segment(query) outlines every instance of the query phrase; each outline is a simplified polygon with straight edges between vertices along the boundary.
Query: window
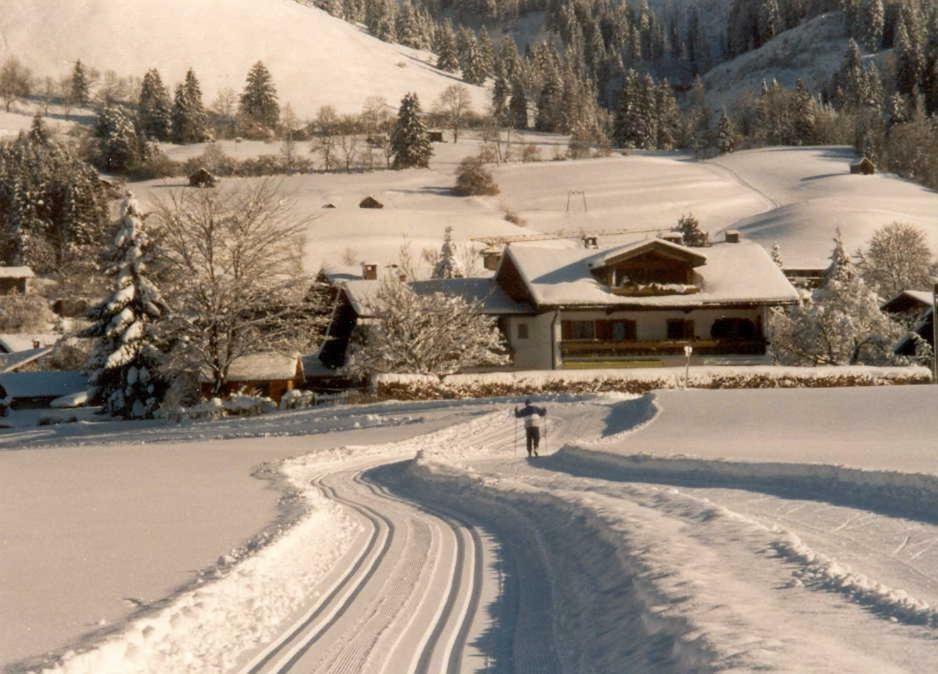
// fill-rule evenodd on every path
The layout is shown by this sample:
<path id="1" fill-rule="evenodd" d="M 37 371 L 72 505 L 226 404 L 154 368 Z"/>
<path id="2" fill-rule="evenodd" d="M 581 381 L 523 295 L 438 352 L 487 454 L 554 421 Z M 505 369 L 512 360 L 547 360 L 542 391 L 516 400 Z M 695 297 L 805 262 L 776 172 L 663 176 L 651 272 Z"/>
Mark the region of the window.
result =
<path id="1" fill-rule="evenodd" d="M 517 339 L 529 339 L 528 325 L 527 323 L 517 323 Z"/>
<path id="2" fill-rule="evenodd" d="M 598 339 L 606 341 L 634 341 L 636 338 L 636 322 L 631 320 L 626 320 L 604 320 L 596 322 L 596 333 Z"/>
<path id="3" fill-rule="evenodd" d="M 678 319 L 669 319 L 667 322 L 667 338 L 670 340 L 676 340 L 693 339 L 695 334 L 694 325 L 694 321 Z"/>
<path id="4" fill-rule="evenodd" d="M 752 320 L 743 318 L 721 318 L 714 321 L 711 330 L 711 335 L 714 339 L 743 340 L 747 340 L 756 338 L 758 331 L 756 326 Z"/>
<path id="5" fill-rule="evenodd" d="M 632 341 L 636 340 L 636 322 L 629 320 L 617 320 L 611 322 L 611 339 L 615 341 Z"/>
<path id="6" fill-rule="evenodd" d="M 561 325 L 562 331 L 562 339 L 567 340 L 591 340 L 595 339 L 595 325 L 594 321 L 572 320 L 564 320 Z"/>

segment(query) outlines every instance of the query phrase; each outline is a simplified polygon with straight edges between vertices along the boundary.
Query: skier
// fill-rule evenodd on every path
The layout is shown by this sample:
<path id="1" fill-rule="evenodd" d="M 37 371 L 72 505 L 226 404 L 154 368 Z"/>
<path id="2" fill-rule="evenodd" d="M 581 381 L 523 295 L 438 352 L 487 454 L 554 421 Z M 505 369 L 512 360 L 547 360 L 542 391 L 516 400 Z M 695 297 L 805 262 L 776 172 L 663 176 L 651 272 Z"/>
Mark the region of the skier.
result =
<path id="1" fill-rule="evenodd" d="M 539 456 L 538 451 L 540 439 L 540 429 L 543 417 L 546 417 L 547 413 L 546 408 L 532 405 L 531 400 L 527 399 L 523 408 L 515 408 L 514 413 L 516 418 L 523 418 L 526 435 L 526 443 L 528 456 Z"/>

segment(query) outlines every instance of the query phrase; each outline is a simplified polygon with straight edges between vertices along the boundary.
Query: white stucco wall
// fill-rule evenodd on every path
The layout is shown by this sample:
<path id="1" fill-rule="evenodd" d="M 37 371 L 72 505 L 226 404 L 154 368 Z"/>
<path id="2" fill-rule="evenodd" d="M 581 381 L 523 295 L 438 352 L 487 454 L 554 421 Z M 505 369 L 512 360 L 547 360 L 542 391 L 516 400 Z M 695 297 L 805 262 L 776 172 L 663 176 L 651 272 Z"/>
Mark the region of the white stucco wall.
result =
<path id="1" fill-rule="evenodd" d="M 522 370 L 535 369 L 553 369 L 554 365 L 552 357 L 552 343 L 557 353 L 553 357 L 559 360 L 560 323 L 553 327 L 554 312 L 549 312 L 533 316 L 512 316 L 507 319 L 509 341 L 513 354 L 513 368 Z M 528 339 L 523 339 L 518 336 L 518 324 L 525 324 L 528 329 Z M 555 331 L 554 340 L 550 339 L 552 330 Z"/>
<path id="2" fill-rule="evenodd" d="M 535 369 L 552 369 L 560 366 L 561 320 L 636 320 L 637 340 L 662 340 L 667 338 L 667 320 L 694 320 L 696 337 L 703 339 L 709 338 L 713 322 L 721 318 L 748 318 L 758 325 L 761 319 L 765 330 L 764 322 L 766 310 L 762 308 L 744 309 L 727 309 L 715 308 L 686 312 L 678 310 L 648 311 L 618 311 L 608 314 L 604 311 L 561 311 L 556 325 L 552 325 L 556 314 L 552 311 L 534 316 L 511 316 L 506 319 L 507 334 L 513 355 L 513 368 L 522 370 Z M 528 328 L 528 337 L 524 339 L 518 336 L 518 324 L 525 324 Z"/>

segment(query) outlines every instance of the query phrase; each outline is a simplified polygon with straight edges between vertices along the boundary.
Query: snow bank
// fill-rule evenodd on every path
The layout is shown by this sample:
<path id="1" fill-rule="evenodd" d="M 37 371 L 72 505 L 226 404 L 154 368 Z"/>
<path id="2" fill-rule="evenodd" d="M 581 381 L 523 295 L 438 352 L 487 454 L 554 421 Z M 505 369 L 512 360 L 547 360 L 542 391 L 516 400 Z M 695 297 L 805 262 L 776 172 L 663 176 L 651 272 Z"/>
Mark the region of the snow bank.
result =
<path id="1" fill-rule="evenodd" d="M 864 469 L 814 463 L 733 461 L 679 456 L 660 456 L 643 453 L 623 453 L 605 450 L 598 444 L 579 446 L 566 445 L 546 461 L 551 468 L 574 474 L 591 476 L 609 480 L 632 481 L 714 487 L 722 486 L 780 493 L 921 518 L 930 521 L 938 521 L 938 474 L 930 474 Z"/>
<path id="2" fill-rule="evenodd" d="M 488 523 L 498 521 L 503 534 L 534 550 L 549 567 L 548 578 L 553 636 L 542 636 L 544 643 L 551 643 L 562 664 L 560 671 L 648 671 L 663 672 L 711 671 L 719 657 L 706 635 L 686 615 L 690 597 L 679 589 L 680 582 L 669 588 L 657 581 L 668 574 L 647 558 L 648 547 L 635 540 L 635 527 L 623 521 L 613 522 L 595 500 L 590 504 L 579 492 L 548 491 L 513 480 L 483 477 L 419 457 L 409 468 L 408 488 L 431 501 L 445 502 Z"/>
<path id="3" fill-rule="evenodd" d="M 311 471 L 299 461 L 288 461 L 283 468 L 296 494 L 305 501 L 308 511 L 284 536 L 282 531 L 269 531 L 244 548 L 236 549 L 221 557 L 215 570 L 199 581 L 202 587 L 181 594 L 165 606 L 130 623 L 126 628 L 84 652 L 68 651 L 58 663 L 41 671 L 45 674 L 162 674 L 168 672 L 179 674 L 230 671 L 236 666 L 242 653 L 267 643 L 278 635 L 278 627 L 301 608 L 310 595 L 347 552 L 360 526 L 349 518 L 342 506 L 325 498 L 317 488 L 310 485 Z"/>
<path id="4" fill-rule="evenodd" d="M 373 378 L 372 385 L 377 395 L 390 398 L 407 399 L 485 397 L 547 393 L 579 393 L 616 392 L 643 393 L 658 389 L 682 388 L 685 384 L 685 371 L 683 367 L 667 368 L 580 370 L 526 371 L 452 375 L 441 378 L 429 375 L 381 374 Z M 844 367 L 718 366 L 690 367 L 688 387 L 693 388 L 718 389 L 731 388 L 814 388 L 908 384 L 924 384 L 930 381 L 930 370 L 922 367 L 879 367 L 857 366 Z"/>

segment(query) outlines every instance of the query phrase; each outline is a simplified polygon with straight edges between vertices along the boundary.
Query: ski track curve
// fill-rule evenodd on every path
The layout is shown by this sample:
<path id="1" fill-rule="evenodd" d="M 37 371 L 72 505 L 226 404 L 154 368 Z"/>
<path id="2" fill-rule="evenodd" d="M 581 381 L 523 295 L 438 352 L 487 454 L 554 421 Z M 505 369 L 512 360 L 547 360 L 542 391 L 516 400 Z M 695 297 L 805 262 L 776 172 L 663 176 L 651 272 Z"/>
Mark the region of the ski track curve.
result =
<path id="1" fill-rule="evenodd" d="M 368 479 L 366 472 L 388 461 L 370 461 L 355 467 L 318 475 L 311 481 L 326 497 L 345 507 L 368 526 L 367 534 L 361 536 L 345 571 L 325 580 L 321 598 L 239 671 L 243 674 L 283 674 L 291 672 L 340 674 L 358 672 L 415 673 L 460 672 L 471 622 L 479 608 L 484 573 L 482 548 L 486 545 L 478 531 L 462 518 L 450 512 L 412 503 Z"/>

